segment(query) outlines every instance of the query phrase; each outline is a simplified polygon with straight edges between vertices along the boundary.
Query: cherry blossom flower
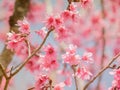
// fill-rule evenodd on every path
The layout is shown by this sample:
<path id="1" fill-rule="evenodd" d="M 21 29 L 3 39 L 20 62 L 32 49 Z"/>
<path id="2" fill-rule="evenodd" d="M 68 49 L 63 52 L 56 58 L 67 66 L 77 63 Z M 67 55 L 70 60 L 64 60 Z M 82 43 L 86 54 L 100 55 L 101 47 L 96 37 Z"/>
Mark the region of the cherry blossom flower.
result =
<path id="1" fill-rule="evenodd" d="M 18 20 L 17 22 L 17 26 L 19 26 L 19 28 L 18 28 L 21 33 L 25 34 L 29 34 L 30 32 L 30 25 L 25 17 L 23 20 Z"/>
<path id="2" fill-rule="evenodd" d="M 38 61 L 39 60 L 39 56 L 34 56 L 34 57 L 30 59 L 30 60 L 26 65 L 27 69 L 34 73 L 36 71 L 40 71 L 42 67 L 41 63 L 40 65 Z"/>
<path id="3" fill-rule="evenodd" d="M 7 48 L 13 50 L 11 51 L 15 50 L 15 47 L 16 49 L 19 43 L 24 41 L 24 37 L 21 37 L 20 34 L 10 33 L 7 34 L 8 36 Z"/>
<path id="4" fill-rule="evenodd" d="M 109 88 L 109 90 L 112 90 L 117 89 L 115 90 L 119 89 L 118 90 L 120 89 L 120 69 L 116 69 L 112 72 L 110 72 L 110 74 L 114 75 L 114 79 L 112 83 L 112 87 Z"/>
<path id="5" fill-rule="evenodd" d="M 85 67 L 81 67 L 83 68 L 78 68 L 75 75 L 79 78 L 83 79 L 84 80 L 89 80 L 92 75 L 92 73 L 88 71 Z"/>
<path id="6" fill-rule="evenodd" d="M 56 28 L 61 26 L 63 22 L 62 18 L 60 16 L 56 16 L 55 19 L 55 26 Z"/>
<path id="7" fill-rule="evenodd" d="M 62 26 L 60 27 L 56 30 L 57 35 L 57 39 L 62 41 L 66 38 L 68 37 L 68 30 L 66 30 L 66 28 Z"/>
<path id="8" fill-rule="evenodd" d="M 42 64 L 44 69 L 48 71 L 49 70 L 54 70 L 58 68 L 59 64 L 58 64 L 56 52 L 53 46 L 49 44 L 45 47 L 44 48 L 45 54 L 43 58 L 42 59 Z"/>
<path id="9" fill-rule="evenodd" d="M 81 59 L 86 62 L 89 63 L 93 63 L 92 53 L 90 52 L 85 52 L 82 57 Z"/>
<path id="10" fill-rule="evenodd" d="M 43 59 L 42 66 L 43 64 L 43 69 L 45 69 L 47 71 L 53 70 L 57 69 L 59 65 L 57 61 L 57 60 L 49 58 L 50 57 L 46 57 Z"/>
<path id="11" fill-rule="evenodd" d="M 86 8 L 90 8 L 91 4 L 92 4 L 93 0 L 81 0 L 81 3 L 82 7 Z"/>
<path id="12" fill-rule="evenodd" d="M 46 20 L 45 22 L 46 26 L 48 29 L 55 26 L 55 18 L 53 16 L 49 16 Z"/>
<path id="13" fill-rule="evenodd" d="M 76 54 L 76 46 L 70 45 L 68 50 L 67 50 L 66 54 L 65 54 L 61 57 L 64 59 L 64 63 L 67 63 L 71 65 L 77 65 L 79 63 L 80 57 L 80 56 Z"/>
<path id="14" fill-rule="evenodd" d="M 45 48 L 44 46 L 44 50 L 47 56 L 55 57 L 56 56 L 56 52 L 54 48 L 51 44 L 48 44 Z"/>
<path id="15" fill-rule="evenodd" d="M 73 54 L 76 53 L 77 46 L 72 44 L 70 44 L 68 50 L 67 48 L 67 53 Z"/>
<path id="16" fill-rule="evenodd" d="M 0 33 L 0 41 L 5 42 L 7 37 L 6 33 Z"/>
<path id="17" fill-rule="evenodd" d="M 78 7 L 73 3 L 71 3 L 69 7 L 70 11 L 76 11 L 76 7 Z"/>
<path id="18" fill-rule="evenodd" d="M 71 77 L 68 77 L 64 82 L 66 86 L 71 86 L 72 85 L 72 81 Z"/>
<path id="19" fill-rule="evenodd" d="M 72 13 L 71 11 L 67 10 L 65 10 L 65 11 L 61 13 L 61 17 L 65 20 L 64 21 L 71 19 Z"/>
<path id="20" fill-rule="evenodd" d="M 40 30 L 34 32 L 39 35 L 42 39 L 44 39 L 47 33 L 48 32 L 44 30 L 46 30 L 46 27 L 44 27 Z"/>
<path id="21" fill-rule="evenodd" d="M 43 88 L 44 88 L 47 83 L 48 85 L 49 79 L 50 78 L 46 75 L 41 75 L 38 77 L 37 78 L 35 85 L 35 89 L 38 90 L 43 90 Z"/>
<path id="22" fill-rule="evenodd" d="M 55 84 L 54 90 L 64 90 L 64 88 L 62 88 L 66 85 L 64 83 L 60 83 L 56 85 Z"/>

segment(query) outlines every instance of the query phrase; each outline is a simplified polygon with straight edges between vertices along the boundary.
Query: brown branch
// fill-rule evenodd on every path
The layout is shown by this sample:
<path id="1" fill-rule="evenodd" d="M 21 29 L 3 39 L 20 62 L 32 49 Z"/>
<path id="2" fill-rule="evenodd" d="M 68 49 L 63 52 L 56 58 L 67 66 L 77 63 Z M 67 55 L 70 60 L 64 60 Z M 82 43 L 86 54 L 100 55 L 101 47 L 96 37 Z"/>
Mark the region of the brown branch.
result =
<path id="1" fill-rule="evenodd" d="M 73 2 L 80 2 L 80 0 L 67 0 L 69 4 L 68 5 L 67 10 L 69 10 L 70 4 Z"/>
<path id="2" fill-rule="evenodd" d="M 76 72 L 76 68 L 75 67 L 77 66 L 71 66 L 72 69 L 74 73 L 74 78 L 76 89 L 77 90 L 78 90 L 78 85 L 77 78 L 75 74 Z"/>
<path id="3" fill-rule="evenodd" d="M 84 90 L 86 90 L 90 84 L 94 82 L 104 71 L 108 69 L 115 60 L 119 57 L 120 57 L 120 53 L 118 54 L 114 57 L 112 59 L 108 64 L 108 65 L 105 66 L 96 76 L 87 83 L 83 89 Z"/>
<path id="4" fill-rule="evenodd" d="M 0 63 L 0 68 L 5 78 L 9 78 L 8 77 L 6 73 L 5 70 L 1 64 Z"/>
<path id="5" fill-rule="evenodd" d="M 30 43 L 27 39 L 25 42 L 26 42 L 28 49 L 28 56 L 32 55 L 31 54 L 31 50 Z"/>
<path id="6" fill-rule="evenodd" d="M 35 88 L 36 87 L 32 87 L 27 90 L 34 90 Z"/>
<path id="7" fill-rule="evenodd" d="M 9 78 L 6 73 L 4 68 L 3 68 L 1 64 L 0 63 L 0 68 L 5 78 L 6 82 L 4 88 L 4 90 L 8 90 L 7 89 L 9 82 Z"/>

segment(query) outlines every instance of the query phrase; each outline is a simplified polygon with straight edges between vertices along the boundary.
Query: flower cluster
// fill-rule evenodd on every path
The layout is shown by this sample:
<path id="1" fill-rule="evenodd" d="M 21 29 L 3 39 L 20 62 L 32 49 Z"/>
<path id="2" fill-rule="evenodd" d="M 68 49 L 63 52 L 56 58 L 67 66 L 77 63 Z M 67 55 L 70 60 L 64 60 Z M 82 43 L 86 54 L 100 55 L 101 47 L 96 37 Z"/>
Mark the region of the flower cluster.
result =
<path id="1" fill-rule="evenodd" d="M 38 75 L 35 86 L 35 90 L 43 90 L 47 87 L 46 84 L 48 84 L 50 79 L 49 78 L 48 76 L 44 75 L 40 75 L 39 77 Z"/>
<path id="2" fill-rule="evenodd" d="M 120 88 L 120 69 L 115 69 L 114 71 L 110 73 L 110 74 L 114 75 L 114 79 L 112 83 L 112 87 L 109 88 L 109 90 L 119 90 Z"/>
<path id="3" fill-rule="evenodd" d="M 92 75 L 92 73 L 88 70 L 87 69 L 85 65 L 83 64 L 82 63 L 82 62 L 86 62 L 89 63 L 93 62 L 92 55 L 92 53 L 88 52 L 87 52 L 84 54 L 83 55 L 81 58 L 80 55 L 76 54 L 77 47 L 73 45 L 70 45 L 66 52 L 67 53 L 63 55 L 64 63 L 67 63 L 72 66 L 76 66 L 77 65 L 78 66 L 75 74 L 76 76 L 84 80 L 89 80 Z"/>
<path id="4" fill-rule="evenodd" d="M 18 20 L 17 26 L 19 26 L 18 30 L 19 30 L 20 33 L 11 32 L 7 34 L 8 38 L 6 39 L 8 40 L 7 44 L 7 48 L 13 51 L 18 55 L 24 55 L 24 56 L 28 54 L 26 41 L 29 35 L 30 31 L 30 26 L 25 17 L 23 20 Z"/>
<path id="5" fill-rule="evenodd" d="M 17 21 L 17 26 L 19 26 L 18 30 L 23 34 L 29 34 L 30 32 L 30 26 L 27 20 L 26 19 L 25 17 L 22 21 L 20 20 Z"/>

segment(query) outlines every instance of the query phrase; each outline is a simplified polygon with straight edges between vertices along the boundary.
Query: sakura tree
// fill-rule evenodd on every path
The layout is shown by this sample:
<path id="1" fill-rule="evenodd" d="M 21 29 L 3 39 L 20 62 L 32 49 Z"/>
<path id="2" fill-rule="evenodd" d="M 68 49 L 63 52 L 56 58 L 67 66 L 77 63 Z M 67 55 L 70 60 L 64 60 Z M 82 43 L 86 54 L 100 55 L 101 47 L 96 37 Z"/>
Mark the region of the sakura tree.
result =
<path id="1" fill-rule="evenodd" d="M 120 90 L 120 67 L 119 63 L 120 51 L 120 11 L 119 13 L 120 7 L 120 0 L 2 0 L 0 3 L 0 11 L 1 9 L 0 18 L 0 41 L 2 48 L 1 47 L 0 62 L 0 90 L 13 90 L 15 86 L 15 78 L 24 69 L 24 72 L 29 72 L 33 79 L 31 82 L 26 83 L 26 87 L 25 90 L 67 90 L 65 89 L 74 90 Z M 113 77 L 113 80 L 109 80 L 112 86 L 108 86 L 107 82 L 105 82 L 105 78 L 110 76 Z M 18 87 L 14 90 L 19 90 L 20 87 Z M 23 73 L 23 78 L 26 74 Z M 22 85 L 23 82 L 18 82 Z"/>

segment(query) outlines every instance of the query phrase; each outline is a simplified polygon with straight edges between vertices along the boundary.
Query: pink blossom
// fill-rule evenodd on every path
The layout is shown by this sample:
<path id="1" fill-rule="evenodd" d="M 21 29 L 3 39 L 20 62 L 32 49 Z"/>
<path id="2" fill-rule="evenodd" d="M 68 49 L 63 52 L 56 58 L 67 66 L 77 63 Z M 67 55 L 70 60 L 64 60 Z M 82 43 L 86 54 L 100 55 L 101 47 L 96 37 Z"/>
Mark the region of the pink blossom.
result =
<path id="1" fill-rule="evenodd" d="M 7 48 L 13 50 L 11 51 L 15 50 L 15 47 L 16 49 L 19 43 L 24 41 L 24 37 L 21 37 L 20 34 L 10 33 L 8 33 L 8 37 Z"/>
<path id="2" fill-rule="evenodd" d="M 50 70 L 48 71 L 53 70 L 54 70 L 58 68 L 58 64 L 57 60 L 52 59 L 54 60 L 50 59 L 44 59 L 43 64 L 43 69 L 47 70 L 46 71 Z"/>
<path id="3" fill-rule="evenodd" d="M 79 13 L 73 13 L 71 19 L 72 17 L 72 21 L 75 22 L 79 22 L 79 17 L 81 17 L 77 14 Z"/>
<path id="4" fill-rule="evenodd" d="M 114 71 L 110 73 L 110 74 L 114 75 L 114 79 L 112 83 L 112 86 L 110 90 L 114 90 L 115 88 L 120 89 L 120 69 L 115 69 Z"/>
<path id="5" fill-rule="evenodd" d="M 93 63 L 92 53 L 90 52 L 85 52 L 82 57 L 81 59 L 86 62 L 89 63 Z"/>
<path id="6" fill-rule="evenodd" d="M 81 0 L 81 3 L 82 7 L 87 8 L 85 7 L 90 8 L 93 1 L 94 0 Z"/>
<path id="7" fill-rule="evenodd" d="M 56 85 L 55 84 L 54 90 L 64 90 L 63 86 L 64 87 L 65 86 L 64 83 L 60 83 Z"/>
<path id="8" fill-rule="evenodd" d="M 67 54 L 63 55 L 64 63 L 67 63 L 71 65 L 77 65 L 78 64 L 80 59 L 79 55 L 71 54 L 65 53 Z"/>
<path id="9" fill-rule="evenodd" d="M 76 53 L 77 46 L 72 44 L 70 44 L 68 50 L 67 48 L 67 53 L 73 54 Z"/>
<path id="10" fill-rule="evenodd" d="M 40 56 L 34 56 L 34 57 L 30 59 L 30 60 L 26 65 L 27 69 L 31 71 L 32 72 L 37 71 L 35 70 L 40 70 L 42 65 L 38 63 L 39 57 Z"/>
<path id="11" fill-rule="evenodd" d="M 69 19 L 71 19 L 72 13 L 71 11 L 67 10 L 65 10 L 65 11 L 61 13 L 61 16 L 64 20 L 65 21 Z"/>
<path id="12" fill-rule="evenodd" d="M 56 18 L 55 16 L 55 26 L 56 28 L 61 26 L 63 22 L 64 21 L 60 18 L 62 17 L 57 16 Z"/>
<path id="13" fill-rule="evenodd" d="M 46 75 L 41 75 L 38 77 L 37 78 L 35 85 L 35 89 L 38 90 L 43 90 L 43 86 L 44 88 L 45 86 L 49 81 L 49 77 Z"/>
<path id="14" fill-rule="evenodd" d="M 16 42 L 20 41 L 24 38 L 21 38 L 21 34 L 17 34 L 13 32 L 14 33 L 7 33 L 8 38 L 7 38 L 10 42 L 10 40 Z"/>
<path id="15" fill-rule="evenodd" d="M 89 80 L 92 75 L 92 73 L 88 71 L 85 67 L 81 67 L 83 68 L 78 68 L 76 72 L 76 76 L 84 80 Z"/>
<path id="16" fill-rule="evenodd" d="M 25 58 L 28 54 L 28 48 L 25 42 L 23 41 L 17 43 L 17 47 L 15 47 L 14 52 L 15 50 L 15 54 L 21 57 L 24 56 Z"/>
<path id="17" fill-rule="evenodd" d="M 44 27 L 40 30 L 38 31 L 34 31 L 43 39 L 44 39 L 47 33 L 47 31 L 45 31 L 46 27 Z"/>
<path id="18" fill-rule="evenodd" d="M 19 26 L 19 28 L 18 28 L 21 33 L 25 34 L 29 34 L 30 32 L 30 26 L 27 20 L 26 19 L 25 17 L 23 20 L 18 20 L 17 22 L 17 26 Z"/>
<path id="19" fill-rule="evenodd" d="M 68 34 L 68 30 L 66 30 L 66 28 L 62 26 L 60 27 L 56 30 L 57 36 L 58 34 L 57 39 L 62 41 L 63 39 L 67 38 Z"/>
<path id="20" fill-rule="evenodd" d="M 36 23 L 36 22 L 39 23 L 42 19 L 43 21 L 46 14 L 45 9 L 46 11 L 46 7 L 45 3 L 39 3 L 35 1 L 32 1 L 30 4 L 29 9 L 29 13 L 28 11 L 27 17 L 30 21 Z M 37 17 L 37 18 L 36 19 L 36 17 Z"/>
<path id="21" fill-rule="evenodd" d="M 71 65 L 77 65 L 79 63 L 80 57 L 80 56 L 76 54 L 76 47 L 72 45 L 70 45 L 68 50 L 67 50 L 66 54 L 65 54 L 61 57 L 64 59 L 64 63 L 67 63 Z"/>
<path id="22" fill-rule="evenodd" d="M 54 56 L 56 56 L 56 52 L 54 48 L 51 44 L 48 44 L 45 48 L 44 46 L 44 50 L 46 54 L 46 56 L 56 57 Z"/>
<path id="23" fill-rule="evenodd" d="M 48 45 L 45 47 L 44 48 L 45 54 L 43 58 L 41 59 L 43 60 L 42 63 L 44 69 L 47 70 L 53 70 L 57 69 L 59 64 L 58 65 L 56 52 L 53 46 L 49 44 L 50 45 Z"/>
<path id="24" fill-rule="evenodd" d="M 53 16 L 49 16 L 46 21 L 45 23 L 47 28 L 50 29 L 48 28 L 54 27 L 55 23 L 55 18 Z"/>
<path id="25" fill-rule="evenodd" d="M 64 82 L 66 86 L 71 86 L 72 85 L 72 81 L 71 77 L 68 77 Z"/>
<path id="26" fill-rule="evenodd" d="M 0 41 L 5 42 L 7 37 L 6 33 L 0 33 Z"/>
<path id="27" fill-rule="evenodd" d="M 71 3 L 69 7 L 70 11 L 76 11 L 76 7 L 78 7 L 73 3 Z"/>

